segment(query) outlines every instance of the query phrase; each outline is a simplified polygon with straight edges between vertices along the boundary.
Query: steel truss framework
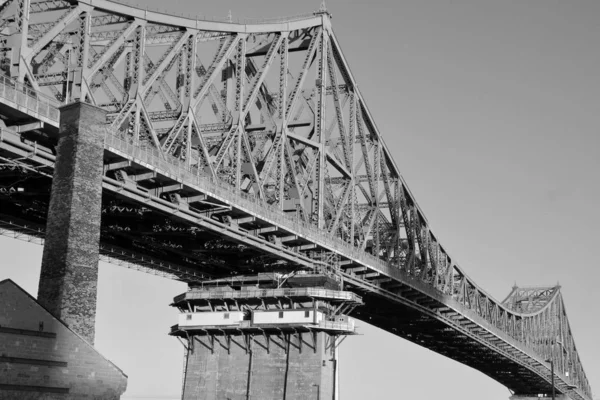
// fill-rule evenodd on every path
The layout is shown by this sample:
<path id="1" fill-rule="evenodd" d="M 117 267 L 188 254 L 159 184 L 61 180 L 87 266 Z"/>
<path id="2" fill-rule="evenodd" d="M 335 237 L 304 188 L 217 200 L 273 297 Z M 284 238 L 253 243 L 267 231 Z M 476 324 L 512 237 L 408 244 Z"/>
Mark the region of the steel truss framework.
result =
<path id="1" fill-rule="evenodd" d="M 194 20 L 143 10 L 104 0 L 0 0 L 0 67 L 8 77 L 0 81 L 0 111 L 5 126 L 0 136 L 0 200 L 3 222 L 0 232 L 43 238 L 58 126 L 58 104 L 84 100 L 108 111 L 102 229 L 102 253 L 121 264 L 158 271 L 189 283 L 211 277 L 268 270 L 288 271 L 326 265 L 344 278 L 346 289 L 362 293 L 367 304 L 353 314 L 389 331 L 481 370 L 519 394 L 550 393 L 550 358 L 556 361 L 556 390 L 577 399 L 591 399 L 591 390 L 578 355 L 559 289 L 515 289 L 503 303 L 492 298 L 461 270 L 437 239 L 405 183 L 367 107 L 331 27 L 330 16 L 325 9 L 305 17 L 251 25 Z"/>

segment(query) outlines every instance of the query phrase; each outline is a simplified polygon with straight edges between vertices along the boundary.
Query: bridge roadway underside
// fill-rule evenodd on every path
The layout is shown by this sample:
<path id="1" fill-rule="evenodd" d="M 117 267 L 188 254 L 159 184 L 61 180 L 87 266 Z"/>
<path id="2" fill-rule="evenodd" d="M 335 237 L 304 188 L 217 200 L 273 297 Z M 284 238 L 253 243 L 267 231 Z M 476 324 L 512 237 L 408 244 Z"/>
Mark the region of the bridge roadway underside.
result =
<path id="1" fill-rule="evenodd" d="M 467 365 L 489 376 L 509 388 L 516 393 L 536 396 L 540 393 L 549 393 L 551 386 L 546 383 L 540 383 L 539 377 L 519 363 L 512 361 L 492 350 L 487 346 L 474 340 L 468 335 L 451 328 L 444 322 L 433 316 L 425 314 L 399 302 L 391 303 L 377 294 L 361 291 L 365 305 L 354 310 L 352 316 L 365 322 L 457 361 L 462 364 Z M 418 294 L 408 294 L 406 298 L 415 300 Z"/>
<path id="2" fill-rule="evenodd" d="M 355 310 L 352 316 L 379 328 L 462 363 L 478 370 L 510 388 L 517 393 L 529 394 L 546 393 L 551 390 L 548 384 L 540 384 L 539 377 L 520 364 L 507 359 L 483 344 L 475 342 L 468 335 L 449 328 L 447 324 L 432 316 L 425 315 L 420 311 L 399 302 L 394 304 L 377 294 L 369 292 L 359 285 L 348 282 L 345 289 L 356 291 L 362 295 L 365 301 L 365 305 Z M 113 257 L 121 256 L 123 260 L 134 262 L 143 258 L 163 261 L 174 269 L 173 257 L 164 259 L 166 251 L 148 246 L 147 250 L 138 245 L 135 237 L 109 235 L 104 228 L 100 253 Z M 0 207 L 4 212 L 0 216 L 6 229 L 6 220 L 29 228 L 20 230 L 27 235 L 37 234 L 40 238 L 44 236 L 44 220 L 38 217 L 34 220 L 21 212 L 20 218 L 15 218 L 20 208 L 2 196 Z M 155 218 L 141 220 L 149 231 L 156 222 L 162 222 L 163 215 Z M 103 217 L 103 227 L 114 222 L 118 217 L 107 215 Z M 104 202 L 118 201 L 118 197 L 105 193 Z M 146 264 L 149 268 L 154 268 L 158 271 L 169 271 L 157 265 Z M 202 272 L 209 270 L 217 273 L 219 268 L 214 265 L 208 266 Z M 170 254 L 180 257 L 180 253 L 170 250 Z M 223 268 L 223 274 L 229 275 L 229 268 Z M 233 257 L 226 251 L 222 251 L 228 258 Z M 18 227 L 13 225 L 9 228 L 18 231 Z M 44 196 L 39 196 L 37 201 L 43 201 Z M 412 295 L 408 294 L 404 296 L 410 300 Z"/>
<path id="3" fill-rule="evenodd" d="M 130 266 L 140 266 L 186 282 L 197 282 L 207 278 L 273 271 L 289 271 L 310 265 L 308 252 L 318 251 L 319 247 L 305 238 L 283 232 L 265 220 L 228 205 L 215 197 L 195 191 L 176 180 L 105 147 L 101 221 L 100 254 Z M 406 284 L 375 273 L 358 275 L 353 272 L 340 272 L 345 282 L 344 289 L 358 292 L 365 300 L 365 306 L 354 311 L 353 316 L 382 329 L 477 369 L 503 384 L 517 394 L 532 395 L 551 392 L 547 367 L 534 359 L 530 359 L 520 348 L 506 344 L 505 340 L 448 306 L 442 295 L 414 289 L 416 284 Z M 54 164 L 57 129 L 47 125 L 42 129 L 18 133 L 3 130 L 0 142 L 0 233 L 12 232 L 17 236 L 44 239 Z M 186 218 L 167 200 L 173 191 L 188 200 L 188 204 L 200 218 Z M 6 125 L 33 122 L 16 111 L 5 111 Z M 272 243 L 270 235 L 277 232 L 279 243 Z M 125 173 L 127 181 L 119 180 L 119 170 Z M 236 227 L 232 230 L 227 221 L 234 221 Z"/>

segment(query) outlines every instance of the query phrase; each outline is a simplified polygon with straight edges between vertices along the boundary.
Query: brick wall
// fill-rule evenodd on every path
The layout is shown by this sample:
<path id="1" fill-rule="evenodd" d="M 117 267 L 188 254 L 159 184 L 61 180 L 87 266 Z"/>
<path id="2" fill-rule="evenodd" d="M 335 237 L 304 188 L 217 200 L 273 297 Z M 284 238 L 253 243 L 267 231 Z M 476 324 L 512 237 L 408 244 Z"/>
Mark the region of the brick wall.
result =
<path id="1" fill-rule="evenodd" d="M 51 400 L 55 399 L 68 400 L 74 399 L 107 400 L 119 399 L 127 384 L 127 377 L 122 371 L 96 351 L 91 345 L 46 310 L 33 298 L 11 280 L 0 281 L 0 400 L 35 399 Z"/>

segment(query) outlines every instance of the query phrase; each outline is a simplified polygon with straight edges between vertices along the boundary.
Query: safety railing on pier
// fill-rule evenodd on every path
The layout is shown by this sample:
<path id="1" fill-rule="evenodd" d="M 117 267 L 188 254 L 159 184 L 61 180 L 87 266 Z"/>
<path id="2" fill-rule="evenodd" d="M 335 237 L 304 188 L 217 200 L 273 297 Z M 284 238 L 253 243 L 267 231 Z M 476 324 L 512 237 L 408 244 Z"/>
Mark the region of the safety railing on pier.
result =
<path id="1" fill-rule="evenodd" d="M 324 320 L 319 321 L 319 327 L 324 329 L 331 330 L 342 331 L 355 332 L 355 323 L 353 319 L 350 319 L 346 322 L 336 322 Z"/>
<path id="2" fill-rule="evenodd" d="M 281 288 L 279 289 L 264 289 L 242 290 L 234 290 L 212 291 L 193 289 L 174 298 L 174 302 L 177 303 L 182 301 L 210 299 L 238 299 L 261 298 L 300 297 L 305 297 L 324 298 L 336 300 L 348 301 L 358 303 L 362 303 L 361 297 L 351 292 L 338 291 L 332 290 L 313 288 Z"/>

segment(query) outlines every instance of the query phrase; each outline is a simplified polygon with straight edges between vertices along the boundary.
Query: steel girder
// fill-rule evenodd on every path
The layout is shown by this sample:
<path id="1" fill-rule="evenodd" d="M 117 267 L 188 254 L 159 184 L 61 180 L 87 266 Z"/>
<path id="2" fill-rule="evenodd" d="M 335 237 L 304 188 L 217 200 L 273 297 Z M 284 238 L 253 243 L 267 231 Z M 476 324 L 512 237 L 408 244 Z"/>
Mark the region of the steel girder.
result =
<path id="1" fill-rule="evenodd" d="M 358 287 L 385 298 L 387 292 L 428 289 L 420 295 L 424 301 L 440 295 L 453 305 L 446 308 L 473 316 L 486 332 L 505 338 L 538 361 L 554 356 L 563 381 L 576 385 L 581 399 L 592 395 L 574 344 L 559 290 L 539 295 L 523 309 L 526 292 L 514 292 L 505 303 L 493 299 L 462 271 L 429 229 L 428 223 L 405 183 L 367 107 L 331 27 L 328 12 L 319 12 L 306 18 L 251 25 L 198 21 L 142 10 L 102 0 L 62 1 L 17 0 L 5 3 L 0 11 L 1 23 L 8 33 L 2 53 L 9 61 L 4 70 L 15 79 L 62 102 L 86 101 L 108 109 L 111 134 L 106 143 L 108 153 L 105 189 L 127 204 L 147 203 L 180 222 L 257 250 L 252 255 L 267 254 L 290 267 L 306 267 L 326 261 Z M 25 157 L 30 168 L 52 170 L 53 128 L 23 136 L 6 131 L 1 142 L 7 159 Z M 3 80 L 2 94 L 5 116 L 19 120 L 36 119 L 34 114 L 19 110 L 18 100 L 8 93 L 20 84 Z M 49 153 L 36 147 L 44 142 Z M 188 280 L 190 275 L 179 275 L 179 279 Z M 178 257 L 170 250 L 166 257 Z M 534 373 L 545 378 L 543 370 Z"/>

